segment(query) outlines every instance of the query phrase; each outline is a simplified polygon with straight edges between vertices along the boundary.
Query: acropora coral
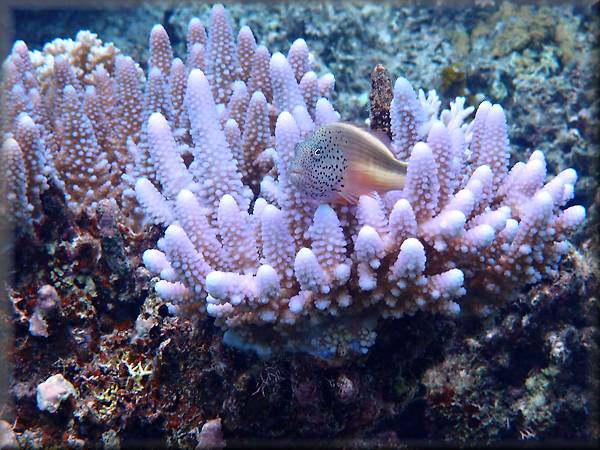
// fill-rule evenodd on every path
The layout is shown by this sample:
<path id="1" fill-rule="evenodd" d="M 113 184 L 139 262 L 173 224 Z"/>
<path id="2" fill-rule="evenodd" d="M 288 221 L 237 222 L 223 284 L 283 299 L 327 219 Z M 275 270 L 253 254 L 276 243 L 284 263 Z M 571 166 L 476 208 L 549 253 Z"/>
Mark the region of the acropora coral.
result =
<path id="1" fill-rule="evenodd" d="M 144 251 L 144 265 L 161 278 L 154 289 L 177 310 L 213 316 L 221 327 L 230 330 L 227 341 L 243 346 L 259 325 L 271 327 L 291 340 L 303 323 L 324 324 L 322 335 L 312 332 L 300 346 L 319 353 L 332 353 L 345 340 L 348 347 L 364 353 L 373 344 L 376 317 L 400 317 L 420 310 L 448 314 L 458 314 L 462 305 L 485 311 L 487 304 L 473 300 L 477 297 L 495 298 L 554 273 L 562 255 L 569 250 L 568 237 L 586 218 L 583 206 L 565 207 L 573 196 L 577 173 L 569 168 L 547 181 L 545 157 L 540 150 L 509 168 L 509 140 L 504 112 L 500 105 L 481 102 L 472 121 L 467 120 L 473 111 L 460 96 L 442 111 L 435 91 L 417 93 L 405 77 L 395 80 L 387 119 L 373 114 L 373 123 L 392 135 L 391 148 L 397 158 L 409 162 L 405 190 L 359 198 L 358 206 L 321 204 L 296 192 L 286 176 L 296 144 L 321 125 L 341 120 L 329 101 L 334 83 L 333 74 L 315 75 L 308 46 L 301 38 L 295 41 L 286 56 L 258 45 L 249 27 L 241 27 L 236 40 L 226 10 L 219 4 L 212 9 L 208 35 L 199 19 L 189 21 L 186 62 L 174 57 L 166 30 L 158 24 L 151 30 L 149 67 L 145 78 L 132 58 L 82 46 L 53 44 L 40 65 L 20 40 L 4 64 L 3 160 L 6 168 L 7 215 L 20 232 L 32 232 L 31 223 L 40 215 L 40 193 L 47 189 L 49 180 L 63 188 L 70 208 L 95 208 L 100 198 L 113 198 L 134 230 L 151 223 L 167 227 L 156 248 Z M 86 54 L 107 54 L 99 64 L 90 63 L 90 58 L 71 56 L 83 47 Z M 357 316 L 360 327 L 345 325 Z M 332 318 L 340 329 L 327 327 Z"/>

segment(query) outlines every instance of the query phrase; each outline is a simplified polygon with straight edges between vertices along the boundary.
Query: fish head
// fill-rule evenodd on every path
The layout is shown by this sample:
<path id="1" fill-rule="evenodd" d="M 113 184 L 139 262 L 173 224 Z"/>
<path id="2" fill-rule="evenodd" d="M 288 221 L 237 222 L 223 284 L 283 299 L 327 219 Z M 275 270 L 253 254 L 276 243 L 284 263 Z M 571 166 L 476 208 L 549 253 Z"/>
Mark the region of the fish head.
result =
<path id="1" fill-rule="evenodd" d="M 323 126 L 310 135 L 303 141 L 298 143 L 295 148 L 295 154 L 289 169 L 289 181 L 303 193 L 315 199 L 325 199 L 338 189 L 342 183 L 347 166 L 347 162 L 334 132 Z"/>

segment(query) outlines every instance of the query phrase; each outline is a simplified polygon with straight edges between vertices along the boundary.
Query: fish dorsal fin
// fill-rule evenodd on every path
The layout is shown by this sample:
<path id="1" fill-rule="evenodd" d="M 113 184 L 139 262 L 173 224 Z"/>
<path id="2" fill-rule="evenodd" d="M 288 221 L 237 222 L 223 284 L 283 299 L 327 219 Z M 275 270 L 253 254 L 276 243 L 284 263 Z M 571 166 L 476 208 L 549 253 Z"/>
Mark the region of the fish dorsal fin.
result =
<path id="1" fill-rule="evenodd" d="M 361 164 L 370 164 L 374 163 L 383 168 L 396 172 L 404 173 L 406 169 L 406 164 L 396 159 L 391 150 L 378 138 L 369 130 L 348 123 L 339 122 L 328 125 L 342 133 L 342 146 L 347 158 Z"/>
<path id="2" fill-rule="evenodd" d="M 392 154 L 393 154 L 391 145 L 393 143 L 387 133 L 381 130 L 375 130 L 364 126 L 364 130 L 369 133 L 377 139 L 389 149 Z"/>
<path id="3" fill-rule="evenodd" d="M 388 135 L 385 131 L 372 129 L 365 125 L 356 125 L 345 122 L 338 122 L 339 124 L 343 124 L 348 125 L 369 134 L 382 143 L 391 152 L 393 157 L 392 145 L 392 141 Z"/>

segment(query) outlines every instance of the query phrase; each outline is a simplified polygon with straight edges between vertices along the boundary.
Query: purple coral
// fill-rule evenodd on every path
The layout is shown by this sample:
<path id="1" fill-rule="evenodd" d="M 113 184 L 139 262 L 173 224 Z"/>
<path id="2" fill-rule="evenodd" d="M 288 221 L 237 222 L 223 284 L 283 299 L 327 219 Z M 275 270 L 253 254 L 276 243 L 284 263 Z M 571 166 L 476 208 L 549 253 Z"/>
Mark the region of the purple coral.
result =
<path id="1" fill-rule="evenodd" d="M 306 41 L 296 40 L 286 56 L 257 44 L 250 28 L 243 27 L 235 39 L 228 14 L 220 4 L 212 8 L 208 37 L 201 22 L 193 18 L 188 27 L 186 64 L 174 57 L 164 28 L 156 25 L 150 35 L 150 67 L 146 80 L 134 61 L 124 56 L 115 57 L 113 72 L 97 67 L 86 87 L 66 57 L 56 57 L 52 83 L 56 93 L 46 114 L 31 106 L 42 104 L 23 45 L 15 46 L 6 66 L 7 132 L 14 132 L 23 142 L 9 140 L 2 155 L 11 159 L 17 215 L 26 219 L 37 194 L 44 189 L 43 180 L 26 173 L 39 171 L 44 159 L 38 155 L 33 164 L 22 164 L 17 147 L 37 156 L 40 140 L 47 149 L 47 165 L 54 164 L 58 177 L 70 182 L 66 187 L 70 202 L 94 204 L 94 196 L 112 193 L 129 212 L 132 226 L 150 222 L 166 226 L 165 236 L 143 255 L 147 268 L 160 277 L 155 290 L 172 303 L 189 304 L 218 318 L 217 324 L 230 329 L 266 324 L 285 334 L 297 323 L 322 323 L 333 317 L 397 317 L 420 310 L 451 314 L 459 311 L 459 298 L 482 290 L 493 295 L 510 286 L 520 287 L 553 272 L 568 246 L 566 240 L 586 217 L 583 207 L 564 208 L 573 195 L 577 174 L 569 169 L 546 183 L 547 170 L 543 152 L 535 151 L 526 163 L 517 163 L 508 171 L 509 142 L 504 111 L 499 105 L 482 102 L 472 122 L 466 121 L 473 109 L 464 106 L 464 99 L 456 99 L 442 112 L 436 92 L 416 92 L 406 78 L 397 78 L 389 111 L 392 151 L 409 164 L 405 190 L 360 199 L 357 206 L 322 205 L 292 189 L 286 175 L 297 143 L 318 127 L 341 119 L 329 100 L 336 81 L 332 74 L 314 74 Z M 113 162 L 128 153 L 127 173 Z M 33 121 L 40 137 L 34 137 L 27 116 Z M 373 340 L 364 338 L 359 351 L 364 351 Z M 41 181 L 37 189 L 26 184 L 31 179 Z"/>

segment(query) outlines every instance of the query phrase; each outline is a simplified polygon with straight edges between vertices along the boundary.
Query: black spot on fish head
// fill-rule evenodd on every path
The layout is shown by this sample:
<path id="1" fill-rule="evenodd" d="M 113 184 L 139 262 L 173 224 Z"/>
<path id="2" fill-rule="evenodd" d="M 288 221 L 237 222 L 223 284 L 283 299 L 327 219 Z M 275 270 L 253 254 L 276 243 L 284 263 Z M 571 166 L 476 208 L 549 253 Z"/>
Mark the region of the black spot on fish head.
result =
<path id="1" fill-rule="evenodd" d="M 326 197 L 339 188 L 344 177 L 346 166 L 344 154 L 337 142 L 332 131 L 326 127 L 321 127 L 295 146 L 294 153 L 294 158 L 290 166 L 290 180 L 298 189 L 311 197 L 321 199 Z"/>
<path id="2" fill-rule="evenodd" d="M 318 131 L 306 137 L 294 147 L 294 157 L 290 164 L 288 177 L 291 183 L 300 190 L 311 196 L 316 196 L 315 188 L 316 184 L 314 180 L 320 175 L 318 174 L 319 168 L 318 161 L 321 156 L 321 149 Z"/>

